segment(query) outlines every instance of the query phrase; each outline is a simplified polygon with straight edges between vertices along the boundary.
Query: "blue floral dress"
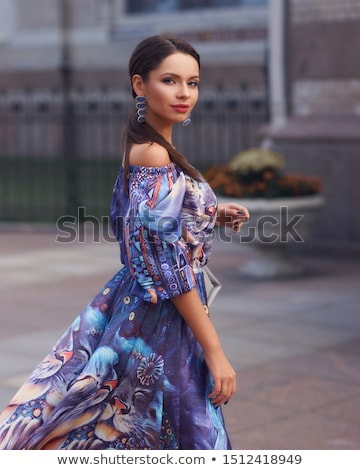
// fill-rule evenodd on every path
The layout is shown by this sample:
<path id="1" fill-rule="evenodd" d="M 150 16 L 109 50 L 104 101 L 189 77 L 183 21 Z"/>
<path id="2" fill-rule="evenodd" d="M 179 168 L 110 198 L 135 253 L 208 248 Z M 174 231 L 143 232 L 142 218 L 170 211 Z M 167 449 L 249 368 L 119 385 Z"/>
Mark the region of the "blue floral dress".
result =
<path id="1" fill-rule="evenodd" d="M 203 357 L 203 351 L 170 299 L 197 288 L 206 310 L 206 294 L 202 269 L 209 257 L 215 222 L 217 201 L 208 184 L 191 179 L 172 164 L 160 167 L 130 167 L 128 196 L 124 188 L 122 167 L 115 184 L 111 208 L 112 226 L 120 245 L 122 268 L 100 291 L 76 319 L 16 394 L 0 416 L 0 449 L 231 449 L 224 423 L 221 407 L 215 408 L 207 397 L 212 389 L 212 380 Z"/>

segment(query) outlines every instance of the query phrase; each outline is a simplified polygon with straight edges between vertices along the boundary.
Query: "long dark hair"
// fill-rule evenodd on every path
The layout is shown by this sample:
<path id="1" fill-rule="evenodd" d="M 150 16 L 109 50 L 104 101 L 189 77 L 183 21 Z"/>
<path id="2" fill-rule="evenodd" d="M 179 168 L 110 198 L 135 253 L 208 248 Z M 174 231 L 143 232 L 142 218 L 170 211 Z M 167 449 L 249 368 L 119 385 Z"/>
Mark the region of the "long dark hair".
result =
<path id="1" fill-rule="evenodd" d="M 156 35 L 143 40 L 136 47 L 133 52 L 129 62 L 129 71 L 130 79 L 136 74 L 140 75 L 143 80 L 147 80 L 150 72 L 158 67 L 165 58 L 176 52 L 181 52 L 190 55 L 196 60 L 200 68 L 200 57 L 194 48 L 187 42 L 177 37 Z M 123 140 L 125 150 L 124 153 L 124 174 L 125 184 L 128 177 L 129 171 L 129 155 L 132 144 L 151 143 L 157 143 L 164 147 L 168 152 L 170 160 L 181 168 L 184 172 L 199 182 L 202 178 L 200 172 L 191 165 L 189 163 L 183 154 L 177 150 L 151 126 L 147 122 L 139 123 L 137 120 L 137 114 L 134 106 L 134 112 L 130 115 L 124 135 Z M 132 88 L 132 94 L 135 99 L 136 95 Z"/>

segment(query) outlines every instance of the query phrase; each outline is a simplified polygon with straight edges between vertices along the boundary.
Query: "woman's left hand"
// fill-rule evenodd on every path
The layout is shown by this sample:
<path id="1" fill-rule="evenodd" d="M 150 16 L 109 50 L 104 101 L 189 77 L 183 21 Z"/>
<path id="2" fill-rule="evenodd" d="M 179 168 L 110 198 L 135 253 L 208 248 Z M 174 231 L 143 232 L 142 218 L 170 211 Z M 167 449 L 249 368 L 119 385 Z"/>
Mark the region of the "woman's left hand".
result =
<path id="1" fill-rule="evenodd" d="M 217 212 L 217 219 L 216 224 L 219 225 L 232 227 L 233 232 L 239 232 L 244 223 L 250 218 L 249 211 L 244 206 L 233 203 L 226 204 L 219 204 Z"/>

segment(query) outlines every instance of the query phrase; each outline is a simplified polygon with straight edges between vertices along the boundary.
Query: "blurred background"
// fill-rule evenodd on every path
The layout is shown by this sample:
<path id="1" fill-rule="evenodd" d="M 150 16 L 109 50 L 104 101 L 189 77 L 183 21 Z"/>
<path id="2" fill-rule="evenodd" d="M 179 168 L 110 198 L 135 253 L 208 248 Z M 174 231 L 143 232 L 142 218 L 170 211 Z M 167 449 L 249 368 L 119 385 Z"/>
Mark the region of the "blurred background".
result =
<path id="1" fill-rule="evenodd" d="M 132 104 L 126 64 L 134 46 L 146 36 L 161 33 L 174 33 L 190 41 L 198 50 L 202 59 L 201 97 L 189 129 L 176 129 L 175 141 L 196 167 L 205 170 L 212 165 L 227 162 L 240 151 L 259 146 L 273 149 L 284 154 L 288 171 L 318 176 L 323 179 L 326 202 L 314 240 L 321 236 L 321 247 L 337 244 L 355 250 L 360 240 L 360 224 L 357 206 L 360 195 L 359 179 L 360 113 L 360 62 L 355 59 L 356 45 L 360 38 L 360 0 L 354 0 L 131 0 L 1 0 L 0 8 L 0 221 L 53 222 L 65 214 L 76 214 L 78 206 L 87 207 L 87 213 L 97 216 L 107 214 L 114 180 L 120 163 L 122 131 Z"/>
<path id="2" fill-rule="evenodd" d="M 360 63 L 357 50 L 360 39 L 360 0 L 0 0 L 0 393 L 0 408 L 6 404 L 43 356 L 103 284 L 119 269 L 118 246 L 110 233 L 100 237 L 99 221 L 106 221 L 122 153 L 122 135 L 129 111 L 134 108 L 127 71 L 127 63 L 135 44 L 149 35 L 172 32 L 190 41 L 200 53 L 202 61 L 200 99 L 188 128 L 176 127 L 174 141 L 196 167 L 217 177 L 224 174 L 217 170 L 232 163 L 239 153 L 252 156 L 246 163 L 266 170 L 255 176 L 269 175 L 269 161 L 277 166 L 281 154 L 292 183 L 304 184 L 304 177 L 321 179 L 321 195 L 277 199 L 246 198 L 252 217 L 243 228 L 245 235 L 259 208 L 266 217 L 281 204 L 289 208 L 288 216 L 303 214 L 311 226 L 302 243 L 259 243 L 257 248 L 270 270 L 245 277 L 243 268 L 254 259 L 246 247 L 254 248 L 255 243 L 237 243 L 240 239 L 216 237 L 211 265 L 223 286 L 212 307 L 212 316 L 228 355 L 238 373 L 238 392 L 232 403 L 224 409 L 235 449 L 359 449 L 360 374 L 359 370 L 360 252 Z M 269 255 L 278 253 L 288 247 L 303 275 L 276 275 Z M 68 239 L 69 232 L 59 232 L 58 219 L 77 217 L 77 239 Z M 315 197 L 321 196 L 324 205 L 311 213 Z M 94 230 L 85 231 L 86 221 Z M 263 165 L 261 151 L 267 151 Z M 284 228 L 292 228 L 288 218 Z"/>

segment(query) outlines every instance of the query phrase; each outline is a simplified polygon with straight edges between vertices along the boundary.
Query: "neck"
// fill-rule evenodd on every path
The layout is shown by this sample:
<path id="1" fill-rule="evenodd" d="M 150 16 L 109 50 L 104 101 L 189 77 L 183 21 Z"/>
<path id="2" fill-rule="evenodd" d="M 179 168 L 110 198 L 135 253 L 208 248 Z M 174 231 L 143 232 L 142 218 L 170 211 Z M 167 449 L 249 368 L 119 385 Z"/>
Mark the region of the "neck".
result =
<path id="1" fill-rule="evenodd" d="M 148 124 L 154 129 L 168 142 L 172 145 L 172 137 L 173 123 L 164 122 L 159 120 L 154 117 L 149 117 L 147 120 Z"/>

